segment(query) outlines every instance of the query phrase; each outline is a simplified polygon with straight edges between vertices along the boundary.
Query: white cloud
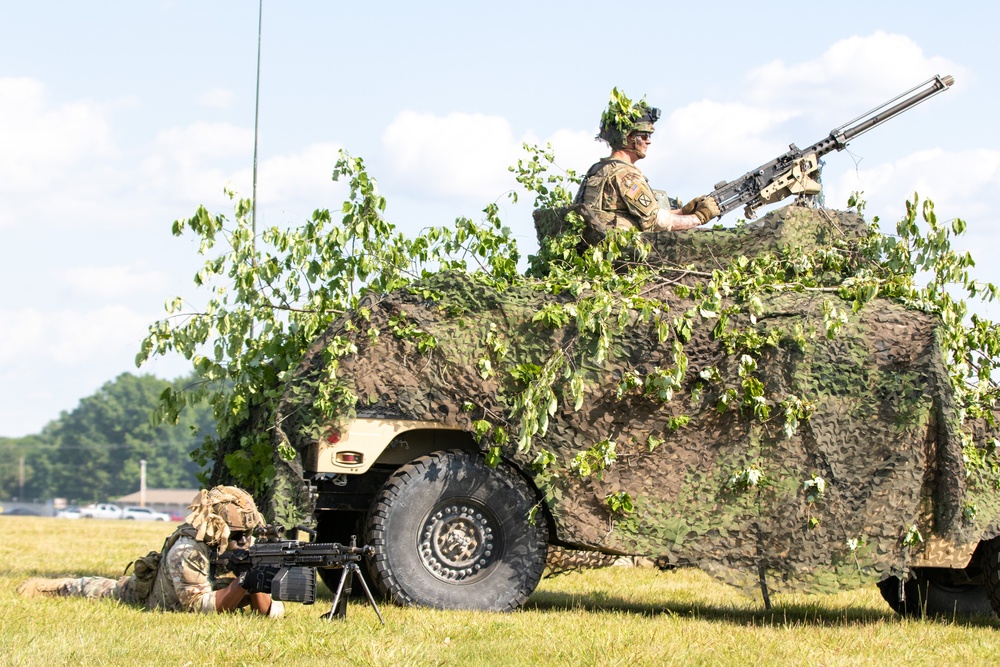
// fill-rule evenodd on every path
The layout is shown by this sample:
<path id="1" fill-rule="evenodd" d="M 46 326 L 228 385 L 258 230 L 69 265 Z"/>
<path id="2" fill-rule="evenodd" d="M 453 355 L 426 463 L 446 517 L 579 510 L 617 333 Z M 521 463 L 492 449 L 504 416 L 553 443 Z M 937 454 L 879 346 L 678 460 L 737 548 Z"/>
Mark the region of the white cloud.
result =
<path id="1" fill-rule="evenodd" d="M 258 202 L 271 203 L 300 198 L 311 201 L 314 207 L 329 206 L 328 196 L 338 187 L 332 180 L 332 173 L 341 146 L 334 143 L 316 143 L 308 146 L 300 152 L 269 157 L 258 164 Z M 248 168 L 236 172 L 231 180 L 243 196 L 249 196 L 252 186 L 252 170 Z"/>
<path id="2" fill-rule="evenodd" d="M 512 181 L 506 168 L 516 161 L 520 144 L 515 138 L 509 122 L 503 117 L 455 112 L 443 117 L 405 110 L 396 117 L 382 135 L 382 145 L 390 163 L 390 169 L 408 189 L 440 196 L 491 200 L 510 189 Z"/>
<path id="3" fill-rule="evenodd" d="M 383 134 L 382 144 L 398 189 L 424 198 L 472 199 L 485 202 L 496 199 L 516 186 L 508 167 L 525 158 L 522 143 L 544 146 L 551 143 L 556 159 L 554 174 L 569 168 L 581 173 L 608 152 L 607 145 L 596 141 L 591 132 L 563 128 L 542 139 L 530 131 L 517 138 L 508 121 L 502 117 L 477 114 L 453 113 L 443 116 L 405 111 L 398 115 Z"/>
<path id="4" fill-rule="evenodd" d="M 795 105 L 826 116 L 833 115 L 839 118 L 844 110 L 853 110 L 860 114 L 870 105 L 877 104 L 935 75 L 951 74 L 963 80 L 966 70 L 945 58 L 925 55 L 919 45 L 906 36 L 878 31 L 868 36 L 853 36 L 836 42 L 818 58 L 794 64 L 777 60 L 750 71 L 746 77 L 747 99 L 757 104 Z"/>
<path id="5" fill-rule="evenodd" d="M 968 78 L 963 68 L 943 58 L 928 56 L 909 37 L 879 31 L 867 36 L 855 36 L 837 41 L 815 59 L 793 63 L 777 60 L 748 72 L 743 90 L 736 100 L 728 102 L 702 100 L 677 109 L 659 123 L 648 158 L 641 165 L 656 187 L 666 188 L 674 195 L 691 188 L 707 189 L 708 183 L 690 183 L 691 174 L 712 174 L 715 180 L 731 179 L 784 152 L 791 141 L 803 147 L 823 137 L 832 127 L 843 123 L 936 74 L 954 74 L 959 81 Z M 834 192 L 827 189 L 829 203 L 844 206 L 847 198 L 843 188 Z M 934 182 L 927 173 L 921 182 Z M 826 173 L 833 176 L 833 163 Z M 955 164 L 959 174 L 965 167 Z"/>
<path id="6" fill-rule="evenodd" d="M 47 103 L 45 87 L 41 82 L 28 78 L 0 78 L 0 159 L 0 192 L 18 195 L 36 195 L 52 188 L 53 184 L 86 170 L 95 159 L 105 159 L 117 155 L 105 109 L 91 102 L 81 101 L 54 106 Z M 0 217 L 0 225 L 11 222 Z"/>
<path id="7" fill-rule="evenodd" d="M 560 129 L 546 140 L 533 142 L 543 145 L 547 142 L 552 145 L 556 160 L 556 165 L 564 170 L 573 169 L 581 176 L 595 162 L 609 153 L 608 146 L 603 142 L 595 140 L 595 134 L 590 132 Z M 526 140 L 531 143 L 531 139 Z"/>
<path id="8" fill-rule="evenodd" d="M 57 418 L 60 410 L 71 410 L 82 397 L 90 395 L 106 382 L 123 372 L 136 373 L 134 357 L 153 317 L 118 306 L 109 306 L 89 311 L 71 310 L 8 309 L 0 311 L 0 384 L 7 389 L 0 407 L 0 433 L 12 437 L 38 432 L 44 424 Z M 177 354 L 149 361 L 139 372 L 155 374 L 170 379 L 191 372 L 191 364 Z"/>
<path id="9" fill-rule="evenodd" d="M 863 191 L 869 202 L 869 211 L 875 214 L 897 216 L 904 212 L 904 202 L 915 191 L 923 198 L 931 198 L 941 208 L 950 210 L 963 217 L 986 216 L 994 217 L 996 208 L 993 197 L 1000 188 L 1000 152 L 992 150 L 947 151 L 940 148 L 916 152 L 894 161 L 882 163 L 866 169 L 849 169 L 830 179 L 825 186 L 828 204 L 835 207 L 844 207 L 850 192 Z"/>
<path id="10" fill-rule="evenodd" d="M 786 150 L 787 142 L 774 138 L 776 128 L 796 116 L 796 112 L 781 108 L 770 108 L 739 103 L 721 103 L 703 100 L 678 109 L 659 122 L 646 163 L 649 170 L 660 168 L 674 172 L 694 170 L 704 171 L 709 164 L 714 168 L 741 165 L 752 166 Z"/>
<path id="11" fill-rule="evenodd" d="M 69 287 L 72 292 L 80 296 L 104 299 L 117 299 L 135 294 L 148 293 L 162 295 L 168 283 L 168 278 L 162 271 L 149 269 L 140 264 L 134 265 L 104 266 L 85 266 L 56 271 L 54 275 L 55 281 Z"/>
<path id="12" fill-rule="evenodd" d="M 44 311 L 33 308 L 14 310 L 0 310 L 0 363 L 18 367 L 44 368 L 53 363 L 68 367 L 77 367 L 111 357 L 120 356 L 123 349 L 134 355 L 154 318 L 122 306 L 112 305 L 89 311 L 63 310 Z"/>
<path id="13" fill-rule="evenodd" d="M 224 89 L 217 88 L 207 91 L 198 97 L 198 103 L 205 107 L 219 109 L 226 109 L 231 106 L 235 98 L 234 92 Z"/>
<path id="14" fill-rule="evenodd" d="M 142 160 L 139 177 L 135 184 L 136 189 L 156 197 L 165 197 L 216 205 L 224 202 L 223 187 L 230 178 L 229 169 L 235 164 L 251 162 L 253 152 L 253 133 L 251 129 L 237 127 L 227 123 L 198 122 L 187 126 L 170 128 L 159 132 L 149 155 Z"/>

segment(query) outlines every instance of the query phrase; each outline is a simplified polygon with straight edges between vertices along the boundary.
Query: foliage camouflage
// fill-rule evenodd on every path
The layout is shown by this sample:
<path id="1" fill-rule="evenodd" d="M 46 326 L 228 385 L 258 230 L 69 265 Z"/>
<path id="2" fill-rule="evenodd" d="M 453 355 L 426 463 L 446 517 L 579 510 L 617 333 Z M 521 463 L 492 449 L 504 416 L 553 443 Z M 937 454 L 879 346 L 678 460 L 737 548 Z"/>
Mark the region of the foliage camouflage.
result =
<path id="1" fill-rule="evenodd" d="M 300 460 L 317 437 L 315 417 L 308 408 L 310 390 L 323 376 L 332 339 L 348 339 L 358 350 L 339 359 L 339 373 L 357 397 L 357 416 L 408 418 L 485 434 L 483 452 L 489 453 L 496 424 L 517 432 L 514 402 L 524 385 L 511 377 L 483 373 L 482 359 L 496 359 L 499 340 L 503 342 L 504 364 L 537 372 L 560 351 L 585 371 L 586 389 L 578 410 L 562 377 L 553 386 L 558 403 L 546 430 L 525 451 L 511 441 L 500 447 L 504 457 L 529 474 L 541 492 L 561 543 L 610 553 L 643 555 L 672 564 L 693 564 L 732 583 L 756 587 L 763 567 L 771 590 L 835 590 L 907 570 L 933 534 L 963 545 L 997 533 L 996 471 L 970 471 L 963 457 L 985 458 L 996 434 L 982 419 L 961 430 L 938 338 L 938 318 L 885 299 L 874 299 L 856 313 L 848 311 L 835 336 L 827 336 L 829 310 L 845 306 L 837 292 L 817 290 L 764 295 L 757 315 L 739 311 L 729 318 L 733 329 L 766 341 L 752 354 L 733 354 L 732 341 L 719 333 L 717 312 L 688 317 L 689 334 L 675 321 L 664 340 L 656 321 L 632 309 L 607 361 L 595 362 L 572 324 L 543 327 L 535 316 L 548 305 L 573 303 L 571 294 L 554 295 L 515 285 L 502 292 L 465 273 L 439 272 L 393 293 L 363 301 L 368 317 L 354 313 L 335 322 L 310 348 L 275 417 L 272 445 L 291 444 L 297 452 L 290 462 L 280 458 L 271 504 L 290 523 L 310 514 Z M 858 215 L 791 206 L 741 229 L 650 235 L 653 253 L 688 269 L 648 288 L 647 297 L 667 305 L 670 313 L 689 313 L 697 303 L 694 291 L 676 288 L 747 252 L 814 251 L 837 240 L 851 242 L 865 237 L 867 229 Z M 801 424 L 791 429 L 783 411 L 801 405 Z M 753 413 L 754 400 L 772 416 Z M 733 305 L 733 297 L 722 298 L 722 311 Z"/>
<path id="2" fill-rule="evenodd" d="M 216 459 L 212 480 L 250 487 L 283 525 L 294 526 L 313 515 L 303 458 L 310 445 L 357 415 L 407 417 L 462 428 L 475 434 L 489 463 L 505 458 L 525 471 L 543 495 L 533 518 L 549 517 L 561 543 L 612 553 L 646 554 L 665 564 L 694 563 L 731 582 L 751 585 L 764 577 L 774 589 L 830 590 L 905 571 L 938 536 L 967 545 L 998 532 L 994 369 L 1000 360 L 1000 332 L 993 323 L 968 313 L 962 296 L 995 299 L 1000 290 L 970 278 L 971 256 L 952 251 L 950 237 L 965 230 L 961 218 L 939 224 L 930 201 L 912 200 L 893 237 L 867 228 L 858 215 L 790 207 L 742 228 L 652 235 L 592 228 L 584 215 L 538 216 L 542 247 L 520 276 L 516 244 L 490 204 L 482 226 L 466 218 L 407 239 L 380 216 L 386 205 L 360 160 L 342 155 L 333 174 L 349 177 L 351 193 L 338 223 L 323 209 L 301 228 L 266 230 L 254 243 L 247 200 L 237 202 L 235 224 L 204 210 L 173 228 L 178 235 L 187 227 L 202 237 L 201 253 L 225 239 L 231 249 L 207 261 L 195 282 L 221 279 L 205 311 L 154 323 L 137 360 L 175 350 L 192 358 L 203 385 L 165 394 L 161 414 L 170 418 L 201 397 L 212 400 L 222 439 L 206 442 L 198 456 Z M 568 207 L 575 175 L 553 176 L 551 151 L 527 147 L 530 158 L 513 167 L 518 182 L 536 194 L 536 208 Z M 183 306 L 179 297 L 167 303 L 173 315 Z"/>

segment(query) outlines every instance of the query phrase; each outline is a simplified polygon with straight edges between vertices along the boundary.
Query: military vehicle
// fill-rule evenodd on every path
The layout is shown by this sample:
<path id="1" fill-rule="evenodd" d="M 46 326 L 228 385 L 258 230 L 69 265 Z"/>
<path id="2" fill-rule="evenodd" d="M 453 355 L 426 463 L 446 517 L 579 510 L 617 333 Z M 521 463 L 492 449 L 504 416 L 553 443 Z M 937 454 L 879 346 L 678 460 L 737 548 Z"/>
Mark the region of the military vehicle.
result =
<path id="1" fill-rule="evenodd" d="M 959 417 L 939 343 L 940 321 L 932 314 L 877 297 L 856 310 L 837 293 L 842 276 L 821 258 L 832 250 L 850 256 L 865 240 L 868 226 L 857 214 L 790 205 L 741 228 L 648 234 L 651 262 L 673 267 L 650 284 L 647 295 L 669 306 L 669 313 L 624 309 L 605 359 L 593 356 L 573 318 L 539 318 L 538 313 L 571 313 L 587 296 L 512 288 L 502 292 L 466 274 L 441 272 L 398 292 L 367 299 L 357 313 L 341 318 L 316 342 L 291 381 L 273 427 L 275 448 L 286 447 L 270 502 L 287 526 L 312 513 L 321 541 L 347 541 L 352 533 L 377 550 L 368 573 L 379 589 L 397 603 L 446 608 L 513 610 L 528 598 L 544 573 L 549 545 L 604 554 L 647 556 L 672 565 L 692 565 L 751 592 L 833 591 L 877 582 L 888 604 L 899 613 L 979 613 L 1000 608 L 1000 504 L 996 491 L 996 421 Z M 699 286 L 721 267 L 767 254 L 801 257 L 818 287 L 764 293 L 753 312 L 731 307 L 738 295 L 721 293 L 714 313 L 698 309 Z M 335 337 L 357 348 L 339 360 L 336 372 L 358 399 L 355 413 L 319 426 L 309 417 L 317 383 L 328 370 L 328 348 Z M 528 446 L 516 442 L 524 429 L 517 402 L 527 386 L 541 387 L 542 421 Z M 560 233 L 561 216 L 535 219 L 541 237 Z M 502 362 L 518 372 L 502 376 L 489 372 Z M 584 382 L 571 392 L 571 376 Z"/>

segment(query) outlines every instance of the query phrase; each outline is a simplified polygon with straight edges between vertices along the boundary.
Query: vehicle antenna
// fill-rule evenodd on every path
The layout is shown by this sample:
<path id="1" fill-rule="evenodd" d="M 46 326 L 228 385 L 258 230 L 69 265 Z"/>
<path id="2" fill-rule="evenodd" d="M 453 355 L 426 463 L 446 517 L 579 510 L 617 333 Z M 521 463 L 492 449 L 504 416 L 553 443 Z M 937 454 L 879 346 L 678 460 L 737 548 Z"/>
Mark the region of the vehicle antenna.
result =
<path id="1" fill-rule="evenodd" d="M 258 19 L 258 42 L 256 76 L 254 127 L 254 144 L 252 178 L 252 206 L 251 215 L 254 247 L 256 242 L 256 204 L 258 152 L 258 131 L 259 109 L 260 71 L 261 38 L 262 26 L 262 10 L 263 0 L 259 0 Z"/>

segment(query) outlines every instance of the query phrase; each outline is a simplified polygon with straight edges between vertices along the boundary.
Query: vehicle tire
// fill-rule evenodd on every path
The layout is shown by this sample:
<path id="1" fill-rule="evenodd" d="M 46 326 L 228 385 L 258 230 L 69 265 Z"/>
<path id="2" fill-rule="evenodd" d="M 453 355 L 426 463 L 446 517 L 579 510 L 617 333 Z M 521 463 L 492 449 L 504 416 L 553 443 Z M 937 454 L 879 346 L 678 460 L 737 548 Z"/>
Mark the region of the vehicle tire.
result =
<path id="1" fill-rule="evenodd" d="M 900 601 L 899 578 L 890 577 L 878 583 L 878 587 L 883 598 L 895 612 L 905 617 L 951 617 L 955 615 L 972 616 L 994 615 L 986 587 L 976 584 L 958 584 L 950 582 L 950 573 L 933 568 L 915 568 L 913 576 L 904 583 L 905 600 Z"/>
<path id="2" fill-rule="evenodd" d="M 375 555 L 370 568 L 378 588 L 395 602 L 440 608 L 508 611 L 518 608 L 535 589 L 544 569 L 547 549 L 547 529 L 543 519 L 529 524 L 528 514 L 538 501 L 525 480 L 504 463 L 493 469 L 478 456 L 455 449 L 423 456 L 401 467 L 388 479 L 376 497 L 368 518 L 367 543 L 375 547 Z"/>
<path id="3" fill-rule="evenodd" d="M 987 596 L 995 613 L 1000 616 L 1000 536 L 987 541 L 981 542 L 983 577 Z"/>

